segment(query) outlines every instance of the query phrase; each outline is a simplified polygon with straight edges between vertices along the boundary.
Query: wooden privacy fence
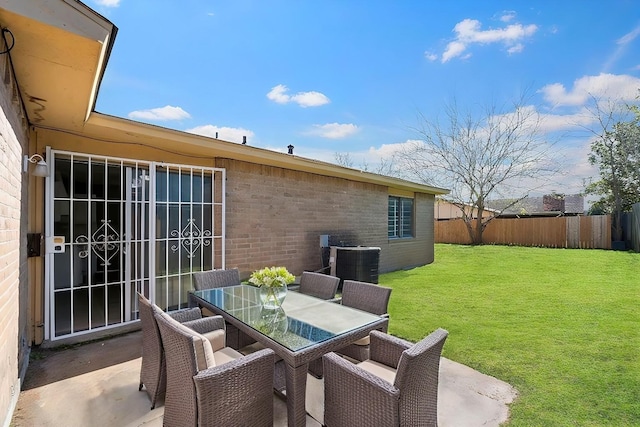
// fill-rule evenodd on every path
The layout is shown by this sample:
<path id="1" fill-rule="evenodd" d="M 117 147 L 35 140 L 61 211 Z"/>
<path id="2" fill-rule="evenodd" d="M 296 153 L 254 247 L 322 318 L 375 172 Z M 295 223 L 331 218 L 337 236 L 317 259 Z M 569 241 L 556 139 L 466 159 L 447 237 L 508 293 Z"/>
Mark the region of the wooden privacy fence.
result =
<path id="1" fill-rule="evenodd" d="M 611 249 L 611 222 L 609 214 L 598 216 L 589 216 L 529 218 L 495 218 L 487 226 L 483 234 L 483 244 L 494 244 L 564 248 L 592 248 Z M 445 221 L 435 221 L 435 243 L 471 244 L 471 240 L 466 227 L 462 219 L 456 219 Z"/>

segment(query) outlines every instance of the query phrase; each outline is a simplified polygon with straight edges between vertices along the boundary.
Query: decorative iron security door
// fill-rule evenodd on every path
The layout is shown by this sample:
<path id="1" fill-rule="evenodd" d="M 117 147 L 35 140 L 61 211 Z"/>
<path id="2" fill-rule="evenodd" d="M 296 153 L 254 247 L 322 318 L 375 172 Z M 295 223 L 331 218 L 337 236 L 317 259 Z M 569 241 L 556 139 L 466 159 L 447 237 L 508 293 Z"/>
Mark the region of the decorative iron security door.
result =
<path id="1" fill-rule="evenodd" d="M 47 224 L 46 293 L 48 302 L 45 306 L 48 322 L 45 338 L 52 340 L 120 325 L 137 319 L 136 292 L 142 292 L 164 309 L 177 309 L 187 306 L 187 293 L 191 288 L 191 272 L 224 267 L 224 170 L 180 165 L 171 165 L 51 151 L 47 157 L 52 160 L 51 176 L 47 182 L 46 220 Z"/>

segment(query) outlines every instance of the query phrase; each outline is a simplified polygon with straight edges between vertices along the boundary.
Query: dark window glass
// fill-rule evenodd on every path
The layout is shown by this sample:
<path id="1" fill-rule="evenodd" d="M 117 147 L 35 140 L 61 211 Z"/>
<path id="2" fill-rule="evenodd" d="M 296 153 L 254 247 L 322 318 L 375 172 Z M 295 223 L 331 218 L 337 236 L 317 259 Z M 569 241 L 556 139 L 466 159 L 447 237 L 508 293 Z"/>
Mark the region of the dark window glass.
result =
<path id="1" fill-rule="evenodd" d="M 66 159 L 62 159 L 56 158 L 55 163 L 55 175 L 54 198 L 70 198 L 71 178 L 71 164 L 70 160 Z"/>
<path id="2" fill-rule="evenodd" d="M 88 163 L 77 161 L 73 163 L 73 194 L 74 198 L 81 198 L 86 199 L 88 196 L 88 181 L 89 167 Z"/>
<path id="3" fill-rule="evenodd" d="M 90 168 L 91 172 L 90 176 L 91 184 L 91 199 L 105 199 L 105 165 L 100 163 L 95 162 L 92 163 Z"/>
<path id="4" fill-rule="evenodd" d="M 413 237 L 413 199 L 401 199 L 400 202 L 401 207 L 400 212 L 400 237 Z"/>
<path id="5" fill-rule="evenodd" d="M 123 193 L 123 188 L 122 169 L 120 165 L 109 164 L 107 170 L 107 198 L 110 200 L 120 200 L 126 196 Z"/>
<path id="6" fill-rule="evenodd" d="M 413 237 L 413 220 L 414 214 L 413 203 L 413 199 L 391 196 L 389 197 L 388 214 L 388 238 L 402 238 Z"/>

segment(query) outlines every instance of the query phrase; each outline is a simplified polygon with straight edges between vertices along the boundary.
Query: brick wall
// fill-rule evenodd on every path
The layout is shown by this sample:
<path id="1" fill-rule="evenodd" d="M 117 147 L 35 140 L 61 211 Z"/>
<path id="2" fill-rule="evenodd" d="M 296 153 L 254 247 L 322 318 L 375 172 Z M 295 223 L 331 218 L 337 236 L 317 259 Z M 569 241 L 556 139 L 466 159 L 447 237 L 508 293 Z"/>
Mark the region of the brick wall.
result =
<path id="1" fill-rule="evenodd" d="M 22 173 L 22 154 L 26 149 L 28 138 L 26 122 L 22 114 L 22 108 L 18 92 L 8 59 L 8 55 L 0 56 L 0 122 L 0 361 L 0 419 L 3 425 L 8 425 L 20 391 L 20 377 L 26 368 L 29 346 L 27 322 L 28 318 L 26 238 L 27 224 L 26 207 L 27 175 Z M 1 45 L 0 50 L 6 49 Z"/>
<path id="2" fill-rule="evenodd" d="M 403 239 L 391 240 L 382 249 L 380 271 L 391 271 L 403 268 L 409 268 L 432 263 L 434 260 L 434 205 L 435 195 L 416 194 L 415 201 L 415 237 L 412 239 Z M 385 255 L 383 260 L 382 254 Z"/>
<path id="3" fill-rule="evenodd" d="M 226 196 L 226 266 L 239 268 L 244 279 L 254 270 L 269 265 L 283 265 L 298 276 L 302 271 L 319 269 L 322 265 L 319 236 L 327 233 L 330 237 L 330 244 L 373 246 L 381 247 L 380 270 L 384 272 L 406 267 L 425 264 L 433 261 L 433 196 L 421 195 L 416 196 L 417 238 L 390 242 L 387 237 L 388 191 L 387 187 L 226 159 L 217 159 L 216 166 L 227 169 Z"/>

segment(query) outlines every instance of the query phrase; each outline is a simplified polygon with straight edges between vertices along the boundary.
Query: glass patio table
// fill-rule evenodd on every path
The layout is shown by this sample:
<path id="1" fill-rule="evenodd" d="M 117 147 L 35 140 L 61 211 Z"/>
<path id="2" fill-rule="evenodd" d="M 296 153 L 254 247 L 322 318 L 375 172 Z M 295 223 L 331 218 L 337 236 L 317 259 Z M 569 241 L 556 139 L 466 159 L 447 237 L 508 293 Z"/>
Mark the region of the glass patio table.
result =
<path id="1" fill-rule="evenodd" d="M 207 308 L 216 314 L 222 315 L 224 319 L 266 347 L 270 348 L 284 361 L 284 385 L 274 384 L 275 388 L 281 391 L 286 390 L 286 396 L 289 426 L 306 426 L 305 396 L 308 365 L 310 361 L 318 358 L 325 354 L 339 349 L 367 335 L 373 330 L 381 329 L 389 322 L 386 318 L 289 290 L 281 308 L 269 309 L 262 306 L 259 288 L 248 285 L 240 285 L 199 291 L 189 292 L 189 306 L 194 307 L 198 306 Z"/>

